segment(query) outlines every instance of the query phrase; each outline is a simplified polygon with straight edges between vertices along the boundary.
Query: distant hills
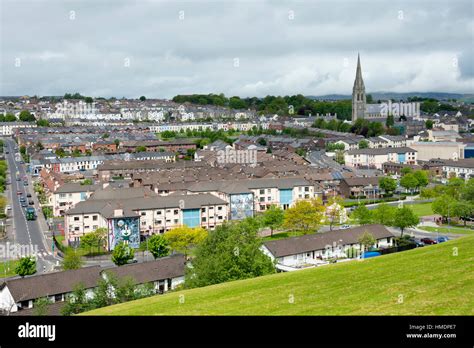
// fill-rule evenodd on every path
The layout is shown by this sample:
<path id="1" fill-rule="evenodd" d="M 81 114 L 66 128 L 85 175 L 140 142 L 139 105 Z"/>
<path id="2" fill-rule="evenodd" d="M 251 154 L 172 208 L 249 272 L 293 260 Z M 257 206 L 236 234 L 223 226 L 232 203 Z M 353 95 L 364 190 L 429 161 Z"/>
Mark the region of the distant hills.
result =
<path id="1" fill-rule="evenodd" d="M 374 100 L 386 100 L 391 99 L 400 100 L 404 100 L 410 97 L 414 97 L 433 98 L 438 100 L 442 100 L 455 99 L 470 102 L 474 101 L 474 94 L 460 94 L 456 93 L 434 92 L 412 92 L 406 93 L 384 92 L 370 92 L 366 94 L 371 94 Z M 352 95 L 332 94 L 327 95 L 319 96 L 307 96 L 307 98 L 318 100 L 336 100 L 351 99 Z"/>

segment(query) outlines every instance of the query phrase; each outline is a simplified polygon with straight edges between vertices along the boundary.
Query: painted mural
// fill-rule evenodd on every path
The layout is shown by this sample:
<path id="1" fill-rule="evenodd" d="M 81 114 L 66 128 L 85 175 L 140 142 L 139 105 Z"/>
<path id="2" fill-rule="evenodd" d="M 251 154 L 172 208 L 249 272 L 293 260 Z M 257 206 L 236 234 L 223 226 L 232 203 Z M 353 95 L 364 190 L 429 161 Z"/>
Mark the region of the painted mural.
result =
<path id="1" fill-rule="evenodd" d="M 128 244 L 133 248 L 139 248 L 140 240 L 139 217 L 123 217 L 121 218 L 115 218 L 109 220 L 109 242 L 110 250 L 113 250 L 118 243 L 124 242 Z"/>
<path id="2" fill-rule="evenodd" d="M 230 210 L 231 220 L 238 220 L 253 216 L 254 204 L 253 193 L 245 193 L 243 194 L 234 194 L 230 196 Z"/>

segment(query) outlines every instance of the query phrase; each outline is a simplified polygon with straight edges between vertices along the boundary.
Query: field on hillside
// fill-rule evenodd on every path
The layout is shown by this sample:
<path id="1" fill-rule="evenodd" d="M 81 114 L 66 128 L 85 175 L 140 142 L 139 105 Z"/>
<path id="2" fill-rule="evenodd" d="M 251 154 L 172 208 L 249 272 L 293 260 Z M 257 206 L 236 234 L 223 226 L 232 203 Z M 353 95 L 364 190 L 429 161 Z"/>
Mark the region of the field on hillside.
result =
<path id="1" fill-rule="evenodd" d="M 360 261 L 354 261 L 294 272 L 278 274 L 195 289 L 179 291 L 91 311 L 88 315 L 474 315 L 474 235 L 436 245 Z"/>
<path id="2" fill-rule="evenodd" d="M 404 205 L 406 206 L 413 210 L 417 216 L 421 217 L 424 216 L 433 215 L 434 213 L 432 210 L 431 205 L 433 204 L 430 202 L 426 203 L 414 204 L 408 204 Z"/>

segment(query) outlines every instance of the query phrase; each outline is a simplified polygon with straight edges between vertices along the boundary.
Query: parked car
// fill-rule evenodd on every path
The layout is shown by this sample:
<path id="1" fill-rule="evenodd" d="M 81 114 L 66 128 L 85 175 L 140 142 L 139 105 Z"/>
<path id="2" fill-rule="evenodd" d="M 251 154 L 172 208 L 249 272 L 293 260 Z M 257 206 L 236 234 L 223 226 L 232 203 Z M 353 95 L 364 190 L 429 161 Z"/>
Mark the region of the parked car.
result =
<path id="1" fill-rule="evenodd" d="M 425 246 L 425 243 L 422 242 L 421 239 L 417 238 L 413 238 L 412 240 L 414 244 L 416 244 L 417 247 L 421 247 Z"/>
<path id="2" fill-rule="evenodd" d="M 26 201 L 25 197 L 21 196 L 19 200 L 21 202 L 26 202 Z"/>
<path id="3" fill-rule="evenodd" d="M 29 198 L 33 196 L 29 193 L 27 193 L 27 197 Z"/>
<path id="4" fill-rule="evenodd" d="M 448 237 L 444 236 L 440 236 L 436 238 L 436 241 L 439 243 L 447 242 L 449 239 Z"/>
<path id="5" fill-rule="evenodd" d="M 23 182 L 24 186 L 28 186 L 28 182 L 26 181 Z"/>
<path id="6" fill-rule="evenodd" d="M 34 201 L 33 200 L 29 200 L 28 203 L 30 205 L 34 205 Z"/>
<path id="7" fill-rule="evenodd" d="M 426 245 L 431 245 L 439 243 L 435 240 L 430 238 L 422 238 L 421 241 L 422 242 Z"/>
<path id="8" fill-rule="evenodd" d="M 17 176 L 16 181 L 21 181 L 21 179 L 22 178 L 18 177 Z"/>
<path id="9" fill-rule="evenodd" d="M 347 224 L 345 224 L 341 226 L 341 229 L 349 229 L 351 226 Z"/>
<path id="10" fill-rule="evenodd" d="M 21 203 L 21 207 L 28 207 L 28 205 L 26 201 L 22 202 Z"/>
<path id="11" fill-rule="evenodd" d="M 21 191 L 17 191 L 17 195 L 22 195 L 23 193 Z"/>
<path id="12" fill-rule="evenodd" d="M 137 263 L 138 261 L 135 257 L 134 259 L 128 260 L 127 263 L 130 264 Z"/>
<path id="13" fill-rule="evenodd" d="M 8 211 L 12 209 L 10 205 L 6 205 L 5 209 Z"/>

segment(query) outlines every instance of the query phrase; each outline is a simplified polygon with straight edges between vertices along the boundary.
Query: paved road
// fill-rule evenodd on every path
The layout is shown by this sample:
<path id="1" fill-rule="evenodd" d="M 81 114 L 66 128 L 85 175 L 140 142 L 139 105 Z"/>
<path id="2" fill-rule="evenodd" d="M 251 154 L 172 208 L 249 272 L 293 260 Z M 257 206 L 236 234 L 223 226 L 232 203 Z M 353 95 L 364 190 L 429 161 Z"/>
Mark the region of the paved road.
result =
<path id="1" fill-rule="evenodd" d="M 57 261 L 47 247 L 43 233 L 37 220 L 31 221 L 26 220 L 25 209 L 21 205 L 17 192 L 21 192 L 24 197 L 29 200 L 26 196 L 28 193 L 35 194 L 32 185 L 24 186 L 24 178 L 27 177 L 25 166 L 15 159 L 16 155 L 19 151 L 15 150 L 16 144 L 11 138 L 4 139 L 5 145 L 4 149 L 10 175 L 10 181 L 11 183 L 7 189 L 10 192 L 9 203 L 12 209 L 9 215 L 11 216 L 10 220 L 13 230 L 13 242 L 23 246 L 30 245 L 33 250 L 37 250 L 37 272 L 40 273 L 52 270 Z M 36 204 L 35 208 L 38 214 L 40 213 L 39 208 Z M 17 181 L 17 177 L 22 180 Z"/>

